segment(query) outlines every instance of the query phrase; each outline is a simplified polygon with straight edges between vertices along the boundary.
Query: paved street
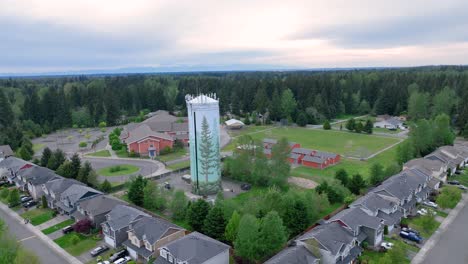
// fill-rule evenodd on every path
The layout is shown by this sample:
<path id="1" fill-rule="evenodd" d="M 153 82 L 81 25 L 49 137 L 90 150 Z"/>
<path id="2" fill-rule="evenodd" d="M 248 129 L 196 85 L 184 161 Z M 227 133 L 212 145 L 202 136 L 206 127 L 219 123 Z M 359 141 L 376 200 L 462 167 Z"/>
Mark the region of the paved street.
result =
<path id="1" fill-rule="evenodd" d="M 8 227 L 10 234 L 16 238 L 27 249 L 31 251 L 39 257 L 41 263 L 53 264 L 57 264 L 68 263 L 68 261 L 58 254 L 53 250 L 43 241 L 35 236 L 29 229 L 25 228 L 25 224 L 16 220 L 2 210 L 0 210 L 0 218 L 5 221 Z"/>
<path id="2" fill-rule="evenodd" d="M 420 263 L 429 264 L 438 264 L 442 263 L 459 264 L 468 263 L 468 252 L 467 248 L 468 242 L 468 238 L 466 225 L 468 222 L 468 207 L 466 203 L 459 213 L 453 221 L 441 235 L 440 238 L 424 257 L 424 260 Z"/>

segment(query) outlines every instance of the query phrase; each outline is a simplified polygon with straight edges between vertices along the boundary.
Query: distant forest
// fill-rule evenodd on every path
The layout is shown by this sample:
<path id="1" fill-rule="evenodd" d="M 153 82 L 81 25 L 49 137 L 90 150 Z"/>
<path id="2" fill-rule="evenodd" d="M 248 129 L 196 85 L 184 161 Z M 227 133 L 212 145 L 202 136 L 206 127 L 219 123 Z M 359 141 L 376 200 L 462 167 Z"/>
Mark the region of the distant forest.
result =
<path id="1" fill-rule="evenodd" d="M 422 103 L 427 104 L 426 108 L 418 106 L 417 118 L 431 118 L 441 111 L 449 115 L 453 126 L 463 132 L 468 116 L 468 67 L 443 66 L 411 68 L 371 70 L 326 71 L 236 72 L 170 74 L 142 74 L 103 76 L 43 77 L 0 79 L 0 144 L 9 144 L 15 149 L 21 146 L 25 136 L 29 138 L 67 127 L 86 127 L 97 126 L 101 121 L 111 125 L 121 124 L 141 115 L 141 110 L 152 111 L 160 109 L 185 111 L 185 94 L 216 93 L 220 100 L 221 114 L 230 113 L 239 116 L 255 113 L 267 114 L 271 121 L 287 118 L 294 122 L 299 116 L 306 117 L 308 123 L 317 124 L 343 115 L 366 114 L 407 114 L 410 97 L 413 93 L 415 104 Z M 293 103 L 285 104 L 294 107 L 290 113 L 283 111 L 285 96 L 292 96 Z"/>

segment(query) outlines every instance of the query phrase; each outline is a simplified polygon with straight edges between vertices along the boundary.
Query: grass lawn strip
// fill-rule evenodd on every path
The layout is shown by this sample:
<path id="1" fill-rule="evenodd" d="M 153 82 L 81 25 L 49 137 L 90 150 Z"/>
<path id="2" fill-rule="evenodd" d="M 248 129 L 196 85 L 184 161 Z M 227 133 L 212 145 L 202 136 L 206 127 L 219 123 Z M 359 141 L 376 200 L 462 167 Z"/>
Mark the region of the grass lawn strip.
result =
<path id="1" fill-rule="evenodd" d="M 102 157 L 111 157 L 111 155 L 109 151 L 107 150 L 103 150 L 95 152 L 88 154 L 87 155 L 87 156 Z"/>
<path id="2" fill-rule="evenodd" d="M 36 209 L 30 210 L 20 215 L 25 219 L 29 219 L 31 223 L 31 224 L 35 226 L 46 222 L 53 218 L 53 210 L 49 209 L 45 209 L 41 208 L 42 209 Z"/>
<path id="3" fill-rule="evenodd" d="M 184 161 L 169 165 L 166 167 L 167 169 L 174 170 L 185 168 L 189 168 L 190 166 L 190 161 L 188 160 L 186 161 Z"/>
<path id="4" fill-rule="evenodd" d="M 133 165 L 127 164 L 122 164 L 120 165 L 112 166 L 103 168 L 98 170 L 97 173 L 100 175 L 110 177 L 115 176 L 119 176 L 132 174 L 139 171 L 141 169 L 138 167 Z"/>
<path id="5" fill-rule="evenodd" d="M 158 156 L 157 158 L 162 161 L 164 162 L 168 162 L 169 161 L 178 159 L 187 155 L 187 151 L 184 149 L 180 149 L 182 150 L 178 150 L 175 152 L 170 153 Z"/>
<path id="6" fill-rule="evenodd" d="M 73 232 L 72 232 L 54 240 L 55 243 L 64 249 L 69 253 L 74 256 L 77 256 L 82 254 L 96 247 L 98 240 L 93 239 L 92 235 L 88 236 L 84 236 L 84 235 Z M 78 236 L 78 241 L 74 245 L 72 240 L 72 238 L 76 236 L 77 238 Z"/>
<path id="7" fill-rule="evenodd" d="M 33 150 L 35 153 L 39 151 L 43 148 L 44 148 L 45 144 L 39 143 L 35 144 L 33 144 Z"/>
<path id="8" fill-rule="evenodd" d="M 362 260 L 366 259 L 368 260 L 367 264 L 379 264 L 386 253 L 385 252 L 381 252 L 369 250 L 365 249 L 363 253 L 360 258 Z M 400 238 L 392 239 L 394 238 L 386 238 L 384 239 L 386 242 L 390 242 L 400 246 L 406 250 L 409 251 L 416 253 L 420 250 L 416 247 L 403 242 Z M 400 263 L 408 264 L 412 261 L 406 258 L 402 259 Z"/>
<path id="9" fill-rule="evenodd" d="M 421 217 L 414 217 L 416 218 L 409 219 L 409 221 L 408 222 L 410 227 L 420 232 L 421 236 L 426 240 L 428 240 L 437 229 L 439 228 L 440 224 L 439 222 L 435 221 L 434 226 L 428 230 L 426 230 L 423 228 L 421 223 L 422 219 Z"/>
<path id="10" fill-rule="evenodd" d="M 47 235 L 57 231 L 60 230 L 65 227 L 73 224 L 75 220 L 69 219 L 62 222 L 48 228 L 42 230 L 43 233 Z"/>

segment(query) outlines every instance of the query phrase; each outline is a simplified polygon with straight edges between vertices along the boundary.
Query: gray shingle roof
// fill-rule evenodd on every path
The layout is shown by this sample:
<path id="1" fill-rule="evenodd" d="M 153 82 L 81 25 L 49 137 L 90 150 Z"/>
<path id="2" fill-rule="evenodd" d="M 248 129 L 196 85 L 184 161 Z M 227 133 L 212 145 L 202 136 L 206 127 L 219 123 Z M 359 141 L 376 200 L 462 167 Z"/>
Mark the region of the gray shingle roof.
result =
<path id="1" fill-rule="evenodd" d="M 277 142 L 277 141 L 276 139 L 264 138 L 263 141 L 263 143 L 274 144 L 278 143 Z"/>
<path id="2" fill-rule="evenodd" d="M 444 167 L 444 163 L 441 161 L 437 159 L 435 160 L 420 158 L 416 159 L 411 160 L 404 164 L 404 167 L 412 168 L 415 167 L 421 167 L 427 169 L 431 171 L 439 171 Z"/>
<path id="3" fill-rule="evenodd" d="M 93 215 L 97 215 L 109 212 L 110 211 L 116 206 L 120 204 L 124 204 L 123 202 L 117 199 L 110 197 L 106 195 L 100 195 L 102 196 L 97 196 L 93 198 L 85 200 L 81 202 L 80 203 L 80 207 L 84 210 L 88 212 Z"/>
<path id="4" fill-rule="evenodd" d="M 318 260 L 302 243 L 298 243 L 297 245 L 286 248 L 270 259 L 264 263 L 266 264 L 310 264 L 318 262 Z"/>
<path id="5" fill-rule="evenodd" d="M 380 228 L 381 224 L 380 219 L 369 215 L 361 209 L 357 207 L 349 208 L 341 211 L 330 219 L 329 222 L 337 221 L 339 220 L 355 232 L 358 232 L 359 226 L 363 226 L 374 229 L 376 230 Z"/>
<path id="6" fill-rule="evenodd" d="M 84 197 L 82 196 L 84 196 L 89 193 L 94 194 L 102 194 L 102 193 L 90 187 L 78 184 L 73 184 L 60 194 L 60 201 L 67 200 L 73 205 L 75 205 L 77 201 L 78 201 Z"/>
<path id="7" fill-rule="evenodd" d="M 165 245 L 164 248 L 167 248 L 172 255 L 176 258 L 181 261 L 186 261 L 191 264 L 200 264 L 211 258 L 216 256 L 224 251 L 229 249 L 230 247 L 227 245 L 209 237 L 197 232 L 194 232 L 187 235 Z M 164 262 L 160 263 L 170 263 L 161 258 Z"/>
<path id="8" fill-rule="evenodd" d="M 375 193 L 371 192 L 361 197 L 355 201 L 350 205 L 350 207 L 354 207 L 361 206 L 368 209 L 369 210 L 375 212 L 378 210 L 384 209 L 391 210 L 396 204 L 393 202 L 389 201 L 386 199 Z"/>
<path id="9" fill-rule="evenodd" d="M 321 164 L 326 161 L 325 160 L 325 159 L 321 157 L 313 156 L 305 156 L 303 159 L 303 161 L 312 162 Z"/>
<path id="10" fill-rule="evenodd" d="M 314 238 L 327 250 L 331 252 L 332 255 L 335 255 L 342 250 L 345 245 L 351 244 L 354 239 L 353 235 L 348 231 L 342 227 L 339 223 L 331 222 L 323 225 L 319 225 L 310 231 L 299 237 L 297 240 L 301 241 L 305 241 Z"/>
<path id="11" fill-rule="evenodd" d="M 31 183 L 33 185 L 38 185 L 43 184 L 51 180 L 58 179 L 62 178 L 62 177 L 58 175 L 53 171 L 47 168 L 36 166 L 35 166 L 28 169 L 21 173 L 22 177 L 27 179 L 27 182 Z"/>
<path id="12" fill-rule="evenodd" d="M 116 205 L 107 215 L 107 219 L 109 219 L 105 222 L 108 224 L 110 228 L 114 230 L 118 230 L 123 228 L 127 226 L 138 218 L 142 216 L 146 216 L 149 217 L 149 215 L 135 208 L 125 205 Z"/>
<path id="13" fill-rule="evenodd" d="M 311 155 L 313 152 L 313 150 L 304 148 L 295 148 L 290 152 L 295 153 L 306 155 Z"/>
<path id="14" fill-rule="evenodd" d="M 14 154 L 10 146 L 8 145 L 0 145 L 0 157 L 4 157 L 13 156 Z"/>
<path id="15" fill-rule="evenodd" d="M 51 192 L 52 192 L 57 195 L 59 195 L 67 189 L 73 184 L 84 185 L 84 184 L 76 180 L 72 179 L 62 178 L 57 178 L 59 179 L 55 179 L 46 183 L 45 182 L 45 187 Z"/>
<path id="16" fill-rule="evenodd" d="M 5 168 L 11 169 L 12 171 L 16 173 L 20 168 L 27 164 L 35 165 L 26 161 L 23 160 L 15 157 L 8 157 L 1 161 L 0 162 L 0 167 Z"/>
<path id="17" fill-rule="evenodd" d="M 131 143 L 142 139 L 147 137 L 152 136 L 169 140 L 174 140 L 172 136 L 166 134 L 153 131 L 147 124 L 142 124 L 133 130 L 129 132 L 129 136 L 126 140 L 126 143 Z"/>
<path id="18" fill-rule="evenodd" d="M 403 213 L 400 211 L 398 210 L 393 213 L 389 214 L 381 211 L 378 212 L 377 217 L 383 220 L 385 225 L 391 226 L 392 225 L 398 224 L 403 216 Z"/>
<path id="19" fill-rule="evenodd" d="M 148 217 L 142 217 L 137 223 L 133 224 L 130 228 L 134 232 L 135 236 L 142 240 L 146 240 L 150 243 L 153 244 L 160 239 L 164 237 L 164 236 L 170 229 L 183 230 L 182 228 L 169 222 L 165 220 L 160 218 Z"/>

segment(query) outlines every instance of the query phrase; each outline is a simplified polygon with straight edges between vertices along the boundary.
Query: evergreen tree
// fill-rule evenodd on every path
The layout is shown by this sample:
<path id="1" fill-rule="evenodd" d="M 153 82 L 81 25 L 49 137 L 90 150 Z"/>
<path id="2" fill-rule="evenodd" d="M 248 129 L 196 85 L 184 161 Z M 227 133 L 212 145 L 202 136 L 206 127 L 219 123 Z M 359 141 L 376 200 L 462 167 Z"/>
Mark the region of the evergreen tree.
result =
<path id="1" fill-rule="evenodd" d="M 305 113 L 304 112 L 300 112 L 298 116 L 296 121 L 297 125 L 303 127 L 307 125 L 307 117 Z"/>
<path id="2" fill-rule="evenodd" d="M 354 128 L 356 133 L 360 133 L 362 132 L 364 128 L 361 122 L 360 121 L 356 122 L 356 123 Z"/>
<path id="3" fill-rule="evenodd" d="M 286 229 L 283 225 L 283 221 L 279 215 L 276 211 L 270 211 L 262 220 L 260 226 L 259 237 L 259 241 L 258 243 L 260 247 L 261 256 L 270 256 L 279 251 L 286 242 L 288 238 L 288 235 Z"/>
<path id="4" fill-rule="evenodd" d="M 323 129 L 326 130 L 330 130 L 331 128 L 330 122 L 327 120 L 326 120 L 323 125 Z"/>
<path id="5" fill-rule="evenodd" d="M 205 234 L 215 239 L 223 241 L 224 239 L 224 234 L 226 226 L 226 221 L 224 217 L 224 213 L 223 208 L 222 206 L 214 206 L 209 212 L 204 221 L 203 229 L 204 233 Z"/>
<path id="6" fill-rule="evenodd" d="M 143 202 L 143 207 L 150 210 L 163 210 L 165 209 L 167 205 L 167 201 L 166 196 L 164 190 L 153 181 L 148 181 L 143 190 L 144 195 Z"/>
<path id="7" fill-rule="evenodd" d="M 40 166 L 47 167 L 48 163 L 49 160 L 52 155 L 52 151 L 50 150 L 51 149 L 47 147 L 43 150 L 40 162 Z"/>
<path id="8" fill-rule="evenodd" d="M 73 172 L 72 178 L 76 178 L 75 179 L 78 177 L 79 171 L 81 167 L 81 160 L 78 154 L 76 153 L 72 156 L 71 161 Z"/>
<path id="9" fill-rule="evenodd" d="M 239 226 L 241 218 L 237 211 L 234 211 L 229 221 L 226 226 L 225 232 L 224 234 L 227 241 L 233 242 L 236 240 Z"/>
<path id="10" fill-rule="evenodd" d="M 92 167 L 90 162 L 88 161 L 86 161 L 83 166 L 79 169 L 76 179 L 81 182 L 85 184 L 88 184 L 89 180 L 89 176 L 92 170 Z M 73 169 L 73 165 L 71 165 L 72 167 Z"/>
<path id="11" fill-rule="evenodd" d="M 128 193 L 128 197 L 131 202 L 138 206 L 142 206 L 143 205 L 144 197 L 144 188 L 147 184 L 147 180 L 145 179 L 140 175 L 135 178 L 131 180 L 129 189 Z"/>
<path id="12" fill-rule="evenodd" d="M 385 175 L 384 174 L 384 169 L 382 165 L 378 163 L 376 163 L 372 165 L 370 169 L 370 178 L 369 180 L 371 185 L 376 185 L 383 181 Z"/>
<path id="13" fill-rule="evenodd" d="M 364 132 L 368 134 L 372 134 L 373 132 L 373 126 L 372 121 L 368 119 L 365 124 L 363 130 Z"/>
<path id="14" fill-rule="evenodd" d="M 290 120 L 293 113 L 297 106 L 297 103 L 291 90 L 287 89 L 282 92 L 281 97 L 281 105 L 282 117 L 287 119 Z"/>
<path id="15" fill-rule="evenodd" d="M 264 114 L 267 110 L 269 103 L 268 95 L 267 94 L 264 86 L 262 85 L 257 91 L 254 101 L 255 101 L 255 105 L 256 109 L 259 113 Z"/>
<path id="16" fill-rule="evenodd" d="M 20 195 L 18 189 L 17 190 L 16 188 L 11 191 L 10 191 L 8 199 L 8 203 L 12 205 L 16 205 L 20 203 Z"/>
<path id="17" fill-rule="evenodd" d="M 412 92 L 408 100 L 408 115 L 412 120 L 416 120 L 425 118 L 428 116 L 429 110 L 430 97 L 428 93 L 421 93 L 417 91 L 413 91 L 415 92 Z"/>
<path id="18" fill-rule="evenodd" d="M 66 161 L 63 163 L 57 168 L 56 172 L 57 174 L 67 178 L 73 178 L 73 174 L 75 174 L 75 171 L 74 173 L 73 169 L 72 165 L 70 161 Z"/>
<path id="19" fill-rule="evenodd" d="M 180 190 L 178 190 L 174 192 L 173 197 L 171 201 L 170 206 L 172 214 L 172 218 L 176 220 L 181 220 L 185 218 L 186 214 L 186 210 L 188 203 L 187 197 L 186 197 L 184 192 Z"/>
<path id="20" fill-rule="evenodd" d="M 347 171 L 343 169 L 339 169 L 335 174 L 335 178 L 340 181 L 343 185 L 343 186 L 347 186 L 349 181 L 349 177 Z"/>
<path id="21" fill-rule="evenodd" d="M 57 170 L 60 165 L 66 160 L 65 153 L 60 149 L 56 149 L 52 154 L 48 161 L 47 167 L 52 170 Z"/>
<path id="22" fill-rule="evenodd" d="M 286 138 L 282 138 L 273 146 L 272 151 L 270 167 L 271 169 L 271 183 L 280 187 L 285 185 L 290 172 L 290 163 L 286 160 L 289 156 L 290 150 L 289 144 Z"/>
<path id="23" fill-rule="evenodd" d="M 291 237 L 296 235 L 305 230 L 309 225 L 308 221 L 308 217 L 306 207 L 302 200 L 296 200 L 293 205 L 285 209 L 285 213 L 283 217 L 284 224 L 288 229 Z"/>
<path id="24" fill-rule="evenodd" d="M 32 155 L 31 154 L 27 149 L 28 148 L 22 147 L 20 147 L 20 150 L 19 148 L 18 153 L 21 159 L 28 161 L 32 159 Z"/>
<path id="25" fill-rule="evenodd" d="M 97 188 L 99 188 L 100 185 L 98 179 L 97 180 L 98 176 L 97 174 L 93 169 L 88 173 L 87 185 Z"/>
<path id="26" fill-rule="evenodd" d="M 46 195 L 42 195 L 41 200 L 41 204 L 42 208 L 48 208 L 48 205 L 47 200 L 45 196 Z"/>
<path id="27" fill-rule="evenodd" d="M 269 108 L 270 119 L 276 121 L 277 121 L 281 118 L 282 112 L 281 106 L 282 102 L 281 98 L 277 89 L 275 89 L 273 93 L 272 98 L 271 104 Z"/>
<path id="28" fill-rule="evenodd" d="M 366 187 L 365 181 L 364 180 L 360 174 L 356 174 L 354 175 L 353 175 L 349 183 L 348 187 L 350 191 L 354 194 L 359 195 L 361 190 L 362 189 Z"/>
<path id="29" fill-rule="evenodd" d="M 249 214 L 245 214 L 240 221 L 236 240 L 234 242 L 235 251 L 236 255 L 249 260 L 254 261 L 259 259 L 259 255 L 260 246 L 258 242 L 260 238 L 259 229 L 259 224 L 257 219 L 253 216 Z"/>
<path id="30" fill-rule="evenodd" d="M 111 191 L 112 187 L 111 183 L 106 179 L 105 178 L 104 182 L 102 182 L 100 189 L 101 191 L 105 193 L 109 193 Z"/>
<path id="31" fill-rule="evenodd" d="M 197 201 L 191 204 L 188 210 L 187 215 L 187 219 L 188 223 L 192 228 L 193 230 L 201 232 L 204 224 L 204 222 L 210 210 L 210 205 L 206 201 L 202 199 L 198 199 Z"/>
<path id="32" fill-rule="evenodd" d="M 9 101 L 5 95 L 2 88 L 0 91 L 0 130 L 2 130 L 6 128 L 12 124 L 14 120 L 14 114 Z"/>

